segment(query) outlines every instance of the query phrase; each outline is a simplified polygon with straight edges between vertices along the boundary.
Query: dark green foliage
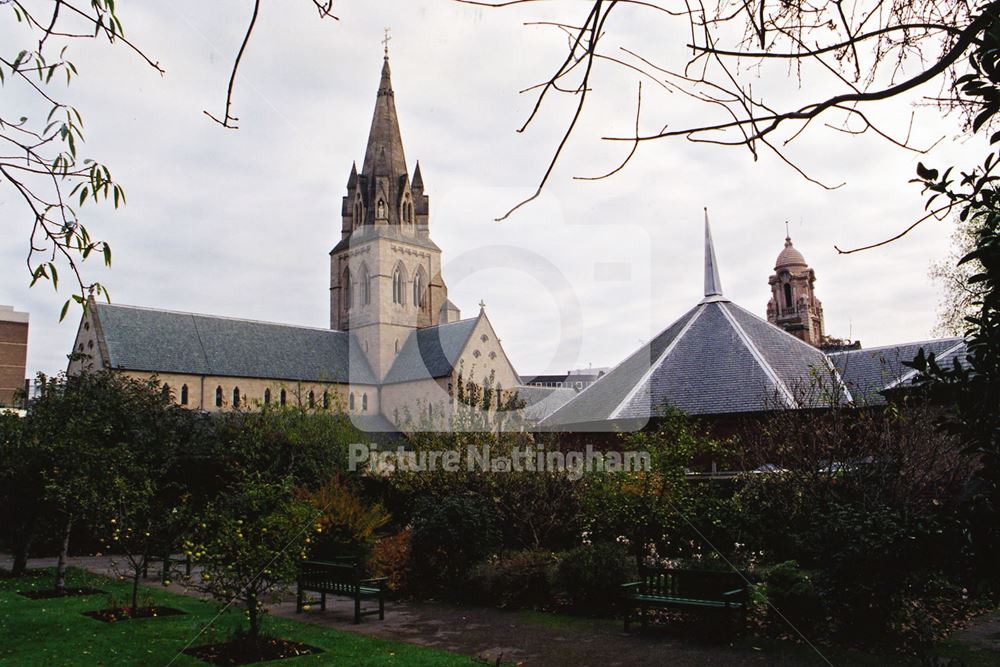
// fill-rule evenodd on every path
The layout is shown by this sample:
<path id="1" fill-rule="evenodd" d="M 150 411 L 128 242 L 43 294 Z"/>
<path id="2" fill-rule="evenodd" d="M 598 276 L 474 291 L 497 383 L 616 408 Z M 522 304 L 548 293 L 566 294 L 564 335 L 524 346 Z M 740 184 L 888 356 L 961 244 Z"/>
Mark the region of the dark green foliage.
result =
<path id="1" fill-rule="evenodd" d="M 477 565 L 470 576 L 469 589 L 474 599 L 481 603 L 500 607 L 544 609 L 552 605 L 555 595 L 555 578 L 559 560 L 557 555 L 549 551 L 528 549 L 491 558 Z"/>
<path id="2" fill-rule="evenodd" d="M 588 611 L 606 611 L 612 608 L 621 595 L 621 584 L 634 580 L 637 569 L 633 558 L 623 546 L 613 543 L 596 543 L 575 548 L 564 555 L 558 567 L 557 579 L 559 587 L 566 595 L 570 604 L 575 608 Z"/>
<path id="3" fill-rule="evenodd" d="M 967 519 L 981 578 L 992 580 L 992 586 L 1000 591 L 1000 579 L 994 566 L 1000 559 L 1000 193 L 991 187 L 980 191 L 969 205 L 980 215 L 981 225 L 977 232 L 976 249 L 962 261 L 980 260 L 984 270 L 969 280 L 982 288 L 982 299 L 975 304 L 977 311 L 968 321 L 968 355 L 963 364 L 956 360 L 949 366 L 941 366 L 933 356 L 925 357 L 922 352 L 911 365 L 923 374 L 920 382 L 934 399 L 953 407 L 941 420 L 941 427 L 961 440 L 965 452 L 981 462 L 975 495 L 967 504 Z"/>
<path id="4" fill-rule="evenodd" d="M 327 482 L 332 472 L 347 470 L 347 448 L 350 443 L 365 442 L 367 437 L 356 429 L 347 415 L 339 412 L 333 413 L 313 412 L 293 407 L 265 407 L 261 411 L 247 412 L 228 412 L 216 416 L 215 436 L 218 443 L 217 455 L 231 474 L 238 474 L 242 471 L 253 471 L 276 481 L 291 476 L 298 486 L 314 489 Z"/>
<path id="5" fill-rule="evenodd" d="M 295 579 L 297 562 L 306 556 L 305 550 L 315 532 L 316 510 L 307 502 L 294 497 L 291 481 L 273 482 L 250 475 L 235 483 L 208 506 L 192 537 L 185 546 L 186 550 L 204 569 L 196 586 L 213 597 L 223 606 L 235 600 L 244 604 L 249 622 L 249 632 L 254 638 L 259 635 L 261 614 L 268 594 Z"/>
<path id="6" fill-rule="evenodd" d="M 452 586 L 464 582 L 473 565 L 487 557 L 498 547 L 500 540 L 497 517 L 487 500 L 475 495 L 427 497 L 419 499 L 412 520 L 412 536 L 411 540 L 415 579 L 418 585 L 430 588 L 441 586 Z"/>
<path id="7" fill-rule="evenodd" d="M 769 621 L 773 626 L 789 631 L 786 625 L 788 618 L 802 634 L 811 635 L 813 630 L 823 618 L 823 607 L 820 594 L 814 582 L 812 573 L 802 570 L 795 561 L 786 561 L 766 569 L 764 576 L 766 596 L 768 604 L 767 613 Z"/>
<path id="8" fill-rule="evenodd" d="M 12 413 L 0 413 L 0 540 L 8 546 L 14 558 L 12 576 L 22 576 L 26 573 L 27 561 L 32 543 L 43 527 L 47 513 L 44 503 L 44 480 L 41 475 L 45 465 L 44 454 L 41 448 L 33 446 L 27 432 L 27 421 Z"/>
<path id="9" fill-rule="evenodd" d="M 692 545 L 700 543 L 687 520 L 695 514 L 694 508 L 702 496 L 712 491 L 709 487 L 692 483 L 685 479 L 685 471 L 697 460 L 708 460 L 725 455 L 725 448 L 680 412 L 672 409 L 665 409 L 662 417 L 656 421 L 656 429 L 630 434 L 622 439 L 621 449 L 649 453 L 651 470 L 636 472 L 613 472 L 599 471 L 585 475 L 581 485 L 581 521 L 583 529 L 595 542 L 612 541 L 624 536 L 637 567 L 652 556 L 667 557 L 688 556 L 692 554 Z"/>

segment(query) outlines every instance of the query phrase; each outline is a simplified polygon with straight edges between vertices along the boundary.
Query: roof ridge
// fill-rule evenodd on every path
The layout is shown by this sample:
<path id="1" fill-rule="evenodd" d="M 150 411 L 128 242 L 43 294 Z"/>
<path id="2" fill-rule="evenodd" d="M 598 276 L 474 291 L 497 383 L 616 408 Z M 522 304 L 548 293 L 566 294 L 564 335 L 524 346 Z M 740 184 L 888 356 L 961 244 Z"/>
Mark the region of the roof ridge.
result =
<path id="1" fill-rule="evenodd" d="M 734 302 L 729 301 L 729 303 L 750 316 L 756 319 L 791 339 L 801 346 L 804 346 L 808 349 L 826 357 L 824 352 L 818 348 L 789 333 L 788 331 L 765 320 L 756 315 L 752 312 L 740 306 Z"/>
<path id="2" fill-rule="evenodd" d="M 627 356 L 621 360 L 600 376 L 592 383 L 585 387 L 572 398 L 564 404 L 541 420 L 540 425 L 547 421 L 571 405 L 598 385 L 601 381 L 610 376 L 620 367 L 632 358 L 638 351 L 637 352 Z M 699 304 L 694 307 L 686 311 L 679 317 L 647 340 L 642 345 L 639 350 L 649 345 L 659 336 L 666 332 L 668 329 L 704 304 Z M 602 389 L 604 385 L 600 385 Z"/>
<path id="3" fill-rule="evenodd" d="M 798 405 L 794 395 L 756 346 L 749 335 L 737 321 L 734 315 L 728 311 L 724 302 L 719 302 L 719 306 L 722 310 L 724 315 L 736 331 L 739 337 L 761 368 L 774 384 L 776 389 L 789 402 L 787 406 L 793 408 Z M 820 355 L 822 353 L 816 350 Z"/>
<path id="4" fill-rule="evenodd" d="M 892 389 L 915 377 L 919 371 L 915 368 L 911 368 L 907 372 L 903 374 L 895 380 L 884 387 L 883 387 L 882 391 Z M 942 359 L 947 357 L 958 351 L 965 343 L 964 338 L 942 352 L 940 356 Z"/>
<path id="5" fill-rule="evenodd" d="M 798 343 L 805 346 L 810 352 L 814 352 L 823 358 L 827 370 L 833 373 L 844 391 L 848 401 L 853 402 L 853 397 L 850 392 L 846 381 L 833 363 L 828 354 L 806 342 L 791 334 L 782 328 L 772 324 L 761 318 L 744 308 L 733 302 L 728 302 L 745 313 L 792 339 Z"/>
<path id="6" fill-rule="evenodd" d="M 651 363 L 649 367 L 629 391 L 623 399 L 609 414 L 609 419 L 613 419 L 619 416 L 625 405 L 629 403 L 638 392 L 641 387 L 645 385 L 653 373 L 666 359 L 700 316 L 707 308 L 707 304 L 699 304 L 694 313 L 685 323 L 682 328 L 659 356 L 656 361 Z"/>
<path id="7" fill-rule="evenodd" d="M 149 312 L 154 312 L 195 317 L 200 317 L 208 319 L 233 321 L 309 330 L 314 331 L 322 331 L 334 333 L 348 333 L 342 330 L 294 324 L 228 316 L 215 315 L 168 309 L 139 306 L 117 303 L 97 303 L 96 306 L 100 308 L 110 307 L 115 308 L 125 308 Z"/>
<path id="8" fill-rule="evenodd" d="M 848 354 L 855 354 L 863 352 L 869 352 L 894 348 L 898 348 L 910 345 L 921 345 L 949 341 L 962 342 L 966 341 L 965 337 L 957 336 L 953 337 L 947 337 L 905 342 L 857 349 L 858 350 L 842 350 L 826 353 L 828 356 Z"/>

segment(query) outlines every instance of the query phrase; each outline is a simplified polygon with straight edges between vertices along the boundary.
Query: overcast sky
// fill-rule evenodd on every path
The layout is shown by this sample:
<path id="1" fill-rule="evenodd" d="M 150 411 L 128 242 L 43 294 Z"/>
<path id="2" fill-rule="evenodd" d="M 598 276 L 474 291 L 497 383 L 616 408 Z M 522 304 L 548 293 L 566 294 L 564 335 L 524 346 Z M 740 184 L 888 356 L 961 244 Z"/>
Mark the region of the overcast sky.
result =
<path id="1" fill-rule="evenodd" d="M 544 196 L 501 224 L 492 220 L 533 190 L 569 117 L 567 99 L 548 106 L 527 133 L 516 134 L 534 99 L 516 92 L 542 79 L 564 54 L 565 40 L 550 29 L 522 26 L 524 20 L 579 13 L 581 2 L 511 11 L 479 9 L 442 0 L 344 0 L 336 4 L 340 22 L 318 20 L 309 2 L 265 0 L 257 30 L 240 70 L 235 101 L 240 130 L 223 130 L 201 112 L 221 113 L 230 68 L 249 16 L 249 0 L 127 3 L 121 10 L 127 34 L 167 70 L 163 78 L 120 47 L 76 42 L 71 53 L 82 75 L 64 95 L 83 112 L 88 133 L 83 153 L 106 162 L 128 191 L 128 205 L 120 211 L 90 205 L 83 210 L 92 233 L 111 242 L 115 260 L 110 272 L 88 261 L 87 275 L 105 282 L 117 303 L 322 327 L 328 326 L 329 249 L 339 238 L 341 201 L 352 162 L 363 157 L 381 67 L 383 27 L 392 27 L 390 50 L 396 102 L 409 166 L 419 159 L 431 205 L 431 236 L 444 251 L 444 278 L 464 317 L 476 314 L 481 299 L 516 369 L 523 374 L 614 364 L 699 301 L 702 290 L 702 207 L 709 207 L 725 295 L 763 317 L 769 295 L 768 281 L 789 221 L 793 240 L 815 270 L 829 334 L 860 339 L 865 347 L 929 338 L 934 323 L 938 292 L 927 276 L 929 262 L 946 256 L 952 223 L 926 223 L 896 244 L 856 255 L 838 255 L 834 248 L 867 244 L 894 234 L 921 215 L 923 200 L 910 180 L 918 157 L 872 136 L 852 137 L 818 125 L 792 143 L 789 153 L 819 179 L 844 186 L 831 192 L 809 183 L 769 154 L 755 162 L 747 151 L 671 140 L 645 144 L 629 166 L 610 180 L 583 183 L 571 177 L 599 174 L 616 166 L 629 146 L 600 141 L 602 135 L 628 133 L 634 121 L 636 75 L 607 63 L 599 64 L 590 105 Z M 31 312 L 28 372 L 62 370 L 78 324 L 78 312 L 58 323 L 59 310 L 71 286 L 56 294 L 45 284 L 29 289 L 24 262 L 30 221 L 9 188 L 0 186 L 1 303 Z M 664 63 L 683 63 L 686 25 L 630 7 L 607 26 L 613 39 Z M 917 108 L 913 143 L 927 146 L 944 136 L 926 163 L 972 165 L 983 152 L 960 136 L 957 119 L 942 119 L 936 109 Z M 646 85 L 643 127 L 647 131 L 713 117 L 714 111 Z M 806 94 L 793 79 L 777 71 L 754 86 L 781 102 Z M 907 132 L 913 98 L 880 108 L 874 116 L 901 136 Z M 4 115 L 38 115 L 21 90 L 10 84 L 2 89 Z M 25 43 L 26 33 L 1 8 L 0 45 Z"/>

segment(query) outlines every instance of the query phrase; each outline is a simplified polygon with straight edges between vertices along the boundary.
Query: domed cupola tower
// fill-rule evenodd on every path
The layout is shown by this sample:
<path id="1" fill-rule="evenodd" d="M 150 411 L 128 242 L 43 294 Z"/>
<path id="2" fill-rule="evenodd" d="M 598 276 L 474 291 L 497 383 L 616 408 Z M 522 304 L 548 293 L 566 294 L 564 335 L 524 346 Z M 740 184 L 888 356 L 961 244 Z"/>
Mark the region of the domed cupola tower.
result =
<path id="1" fill-rule="evenodd" d="M 790 238 L 786 234 L 785 245 L 775 261 L 774 273 L 769 279 L 772 295 L 767 307 L 767 321 L 782 328 L 789 333 L 814 346 L 821 347 L 825 338 L 822 303 L 814 294 L 815 273 L 807 264 L 801 252 L 794 247 Z"/>

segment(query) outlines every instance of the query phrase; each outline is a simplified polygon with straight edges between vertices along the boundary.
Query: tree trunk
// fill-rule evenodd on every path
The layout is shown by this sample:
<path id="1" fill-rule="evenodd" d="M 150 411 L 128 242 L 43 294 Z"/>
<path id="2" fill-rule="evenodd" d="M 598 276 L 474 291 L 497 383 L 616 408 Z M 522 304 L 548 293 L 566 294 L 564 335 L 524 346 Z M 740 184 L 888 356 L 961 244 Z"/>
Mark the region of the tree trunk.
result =
<path id="1" fill-rule="evenodd" d="M 257 597 L 256 593 L 250 592 L 247 598 L 248 611 L 250 626 L 249 636 L 254 639 L 259 638 L 259 614 Z"/>
<path id="2" fill-rule="evenodd" d="M 21 577 L 26 574 L 32 538 L 29 536 L 18 541 L 14 546 L 13 563 L 11 573 L 13 577 Z"/>
<path id="3" fill-rule="evenodd" d="M 70 540 L 70 537 L 73 521 L 72 515 L 67 520 L 66 526 L 64 531 L 62 543 L 58 558 L 55 585 L 56 590 L 61 591 L 65 591 L 65 582 L 66 560 L 68 556 L 68 552 Z"/>
<path id="4" fill-rule="evenodd" d="M 133 575 L 131 601 L 131 610 L 134 611 L 138 606 L 138 593 L 142 571 L 144 566 L 146 565 L 147 558 L 144 554 L 141 560 L 133 570 Z"/>

